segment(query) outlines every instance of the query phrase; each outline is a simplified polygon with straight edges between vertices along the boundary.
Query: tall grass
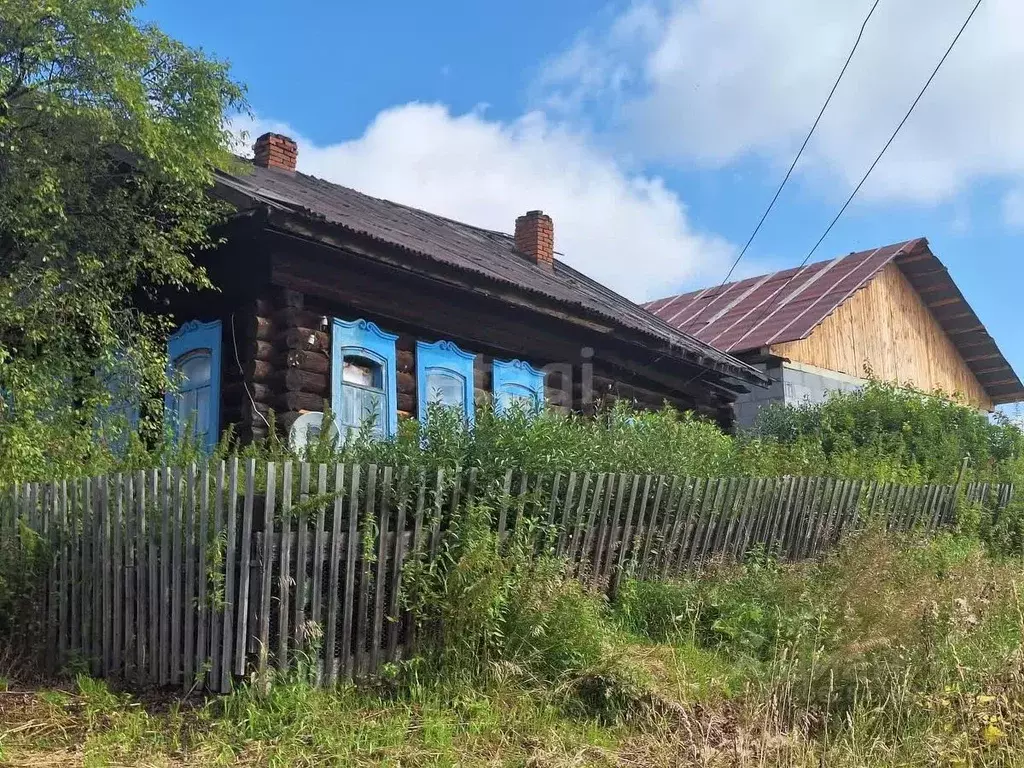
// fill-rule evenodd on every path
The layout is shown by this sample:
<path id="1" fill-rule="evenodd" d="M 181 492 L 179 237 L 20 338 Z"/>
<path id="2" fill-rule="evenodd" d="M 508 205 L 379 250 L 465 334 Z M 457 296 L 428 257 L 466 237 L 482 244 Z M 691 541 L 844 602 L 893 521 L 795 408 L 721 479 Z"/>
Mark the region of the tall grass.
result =
<path id="1" fill-rule="evenodd" d="M 66 691 L 28 696 L 21 714 L 0 705 L 0 760 L 55 760 L 93 764 L 446 765 L 957 766 L 1010 766 L 1024 763 L 1024 638 L 1019 563 L 988 556 L 977 540 L 955 534 L 928 540 L 864 532 L 818 563 L 782 564 L 762 556 L 744 564 L 714 563 L 684 579 L 665 584 L 626 581 L 613 605 L 564 577 L 557 561 L 532 562 L 515 539 L 501 543 L 475 519 L 487 510 L 475 510 L 462 522 L 459 539 L 447 542 L 443 567 L 417 575 L 415 597 L 431 604 L 424 618 L 419 654 L 363 688 L 315 689 L 299 676 L 277 678 L 267 692 L 258 684 L 214 700 L 147 707 L 84 677 Z"/>
<path id="2" fill-rule="evenodd" d="M 629 584 L 615 612 L 624 628 L 651 641 L 714 653 L 719 661 L 747 670 L 746 717 L 758 716 L 760 725 L 840 764 L 999 765 L 1024 760 L 1020 706 L 1024 696 L 1024 617 L 1018 583 L 1022 576 L 1019 562 L 994 559 L 975 540 L 951 534 L 932 539 L 896 538 L 871 530 L 848 541 L 839 551 L 817 563 L 783 565 L 758 557 L 744 565 L 714 564 L 692 577 L 670 584 Z"/>

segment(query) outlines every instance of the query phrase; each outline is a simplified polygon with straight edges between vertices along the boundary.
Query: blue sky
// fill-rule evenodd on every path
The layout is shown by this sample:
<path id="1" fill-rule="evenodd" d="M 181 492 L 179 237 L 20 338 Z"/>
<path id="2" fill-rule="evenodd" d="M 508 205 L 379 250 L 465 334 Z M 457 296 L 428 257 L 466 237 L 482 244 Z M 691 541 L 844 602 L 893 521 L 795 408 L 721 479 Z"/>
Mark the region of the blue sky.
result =
<path id="1" fill-rule="evenodd" d="M 581 1 L 362 3 L 153 0 L 139 14 L 183 41 L 230 61 L 236 77 L 247 84 L 256 121 L 239 123 L 254 133 L 276 128 L 300 141 L 300 169 L 375 194 L 504 231 L 527 209 L 544 208 L 555 220 L 556 248 L 571 263 L 638 300 L 718 281 L 756 222 L 827 92 L 870 5 L 870 0 L 824 3 L 814 0 L 656 0 L 599 4 Z M 1024 234 L 1024 71 L 1024 5 L 1016 0 L 986 0 L 915 114 L 853 205 L 813 258 L 820 259 L 924 235 L 1017 369 L 1024 372 L 1024 334 L 1018 333 L 1018 297 L 1024 277 L 1020 248 Z M 882 0 L 847 75 L 801 164 L 740 269 L 746 275 L 799 263 L 885 141 L 974 3 L 969 0 Z"/>

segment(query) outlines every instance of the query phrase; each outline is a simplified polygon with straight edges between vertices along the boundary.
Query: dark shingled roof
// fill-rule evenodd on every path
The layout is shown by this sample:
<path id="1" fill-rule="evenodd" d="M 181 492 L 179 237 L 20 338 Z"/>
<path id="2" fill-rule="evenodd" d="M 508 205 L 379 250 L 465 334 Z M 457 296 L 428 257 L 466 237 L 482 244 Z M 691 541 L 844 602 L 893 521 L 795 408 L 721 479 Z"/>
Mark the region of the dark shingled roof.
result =
<path id="1" fill-rule="evenodd" d="M 670 324 L 726 351 L 740 353 L 807 338 L 828 316 L 891 263 L 895 263 L 920 295 L 993 402 L 997 404 L 1024 401 L 1024 386 L 938 258 L 934 255 L 923 237 L 833 259 L 649 302 L 644 306 Z"/>
<path id="2" fill-rule="evenodd" d="M 556 259 L 553 270 L 538 266 L 515 250 L 513 236 L 452 220 L 411 207 L 373 197 L 306 174 L 252 166 L 252 172 L 239 175 L 220 173 L 218 179 L 222 195 L 236 202 L 240 195 L 257 205 L 330 224 L 420 256 L 552 299 L 582 315 L 590 313 L 652 339 L 652 346 L 672 357 L 712 368 L 745 383 L 765 384 L 767 380 L 758 370 L 672 326 L 622 296 Z"/>

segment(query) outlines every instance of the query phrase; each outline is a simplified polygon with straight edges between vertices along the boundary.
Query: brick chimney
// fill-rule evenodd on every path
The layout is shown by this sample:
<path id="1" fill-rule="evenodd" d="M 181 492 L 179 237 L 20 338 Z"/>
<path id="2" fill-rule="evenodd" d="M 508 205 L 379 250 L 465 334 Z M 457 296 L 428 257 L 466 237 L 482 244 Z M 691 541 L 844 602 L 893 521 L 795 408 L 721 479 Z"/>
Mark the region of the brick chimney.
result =
<path id="1" fill-rule="evenodd" d="M 297 144 L 290 137 L 274 133 L 265 133 L 256 139 L 254 147 L 254 163 L 260 167 L 269 168 L 275 168 L 291 172 L 295 172 L 297 157 Z"/>
<path id="2" fill-rule="evenodd" d="M 551 217 L 538 210 L 534 210 L 516 218 L 515 223 L 515 248 L 533 262 L 546 269 L 553 269 L 554 252 L 553 225 Z"/>

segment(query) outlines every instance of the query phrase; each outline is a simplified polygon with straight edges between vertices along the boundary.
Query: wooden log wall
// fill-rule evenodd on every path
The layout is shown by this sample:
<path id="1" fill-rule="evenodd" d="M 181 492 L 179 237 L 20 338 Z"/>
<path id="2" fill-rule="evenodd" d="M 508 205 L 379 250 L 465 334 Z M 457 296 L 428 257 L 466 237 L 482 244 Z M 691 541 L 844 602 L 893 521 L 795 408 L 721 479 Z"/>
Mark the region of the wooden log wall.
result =
<path id="1" fill-rule="evenodd" d="M 271 279 L 274 284 L 306 294 L 306 308 L 341 317 L 365 317 L 389 332 L 406 333 L 429 340 L 450 339 L 467 351 L 509 359 L 523 359 L 548 370 L 549 404 L 584 411 L 583 390 L 594 392 L 594 386 L 586 386 L 583 366 L 593 362 L 594 372 L 620 385 L 602 394 L 637 402 L 640 407 L 661 407 L 666 396 L 681 408 L 698 408 L 704 415 L 730 422 L 732 395 L 722 387 L 718 374 L 658 357 L 632 344 L 613 327 L 599 321 L 583 322 L 539 306 L 535 312 L 521 300 L 504 301 L 489 290 L 473 290 L 447 283 L 443 274 L 436 281 L 359 256 L 363 249 L 377 250 L 377 243 L 338 241 L 332 249 L 283 237 L 272 257 Z M 597 350 L 586 359 L 588 346 Z M 568 398 L 559 396 L 560 391 L 569 392 Z M 483 371 L 490 370 L 485 358 Z M 571 383 L 561 380 L 571 375 Z"/>
<path id="2" fill-rule="evenodd" d="M 263 296 L 245 304 L 224 321 L 222 414 L 223 426 L 231 425 L 242 441 L 266 438 L 271 411 L 276 415 L 278 427 L 284 434 L 304 412 L 323 410 L 331 404 L 331 319 L 336 316 L 348 319 L 365 316 L 347 312 L 319 298 L 284 288 L 273 288 Z M 641 409 L 659 410 L 666 402 L 679 410 L 698 410 L 716 420 L 720 415 L 689 398 L 667 396 L 629 375 L 589 359 L 552 365 L 547 368 L 545 396 L 549 407 L 586 413 L 621 400 Z M 415 348 L 418 340 L 435 341 L 435 337 L 420 337 L 401 328 L 397 330 L 397 404 L 399 418 L 416 418 L 418 414 Z M 453 338 L 460 347 L 477 355 L 474 364 L 474 399 L 479 406 L 492 400 L 492 366 L 495 356 L 480 352 Z M 387 321 L 367 316 L 387 332 L 396 332 Z M 531 364 L 543 369 L 544 361 L 530 360 Z"/>

